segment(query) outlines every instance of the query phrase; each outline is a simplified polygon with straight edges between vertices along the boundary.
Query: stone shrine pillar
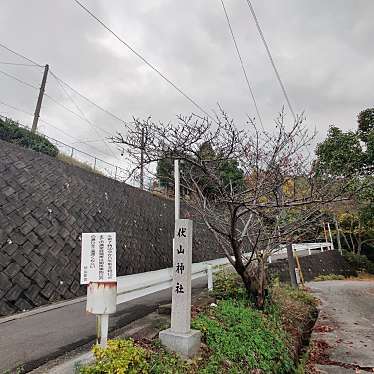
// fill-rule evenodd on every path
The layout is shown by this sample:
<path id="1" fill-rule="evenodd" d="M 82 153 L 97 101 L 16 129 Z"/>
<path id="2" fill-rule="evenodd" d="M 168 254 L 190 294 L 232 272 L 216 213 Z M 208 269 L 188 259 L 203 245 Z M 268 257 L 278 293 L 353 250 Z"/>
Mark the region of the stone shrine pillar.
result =
<path id="1" fill-rule="evenodd" d="M 176 219 L 173 252 L 173 272 L 172 299 L 171 328 L 160 332 L 159 335 L 161 342 L 169 351 L 176 352 L 185 357 L 192 357 L 197 353 L 200 347 L 201 335 L 200 331 L 196 330 L 191 330 L 190 326 L 191 318 L 191 278 L 192 256 L 192 220 L 184 219 Z"/>

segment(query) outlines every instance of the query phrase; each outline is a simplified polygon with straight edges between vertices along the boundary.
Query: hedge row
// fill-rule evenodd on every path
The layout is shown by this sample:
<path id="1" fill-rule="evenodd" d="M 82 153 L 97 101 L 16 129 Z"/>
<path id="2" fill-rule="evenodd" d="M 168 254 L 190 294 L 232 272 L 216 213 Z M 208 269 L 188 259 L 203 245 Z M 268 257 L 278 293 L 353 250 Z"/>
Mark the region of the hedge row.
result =
<path id="1" fill-rule="evenodd" d="M 39 135 L 35 134 L 28 130 L 24 128 L 20 127 L 19 123 L 7 118 L 6 119 L 0 118 L 0 139 L 8 142 L 20 145 L 38 152 L 44 153 L 53 157 L 55 157 L 59 154 L 58 148 L 45 138 Z"/>
<path id="2" fill-rule="evenodd" d="M 346 250 L 343 253 L 343 255 L 347 261 L 351 264 L 352 268 L 357 271 L 366 272 L 372 274 L 374 274 L 374 262 L 370 261 L 365 255 L 359 255 Z"/>

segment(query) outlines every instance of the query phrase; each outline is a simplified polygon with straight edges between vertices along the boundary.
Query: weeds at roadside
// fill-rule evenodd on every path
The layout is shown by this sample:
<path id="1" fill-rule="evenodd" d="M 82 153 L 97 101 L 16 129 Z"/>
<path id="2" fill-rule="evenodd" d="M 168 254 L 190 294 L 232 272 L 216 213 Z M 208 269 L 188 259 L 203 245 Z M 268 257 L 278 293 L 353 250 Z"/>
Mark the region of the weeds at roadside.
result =
<path id="1" fill-rule="evenodd" d="M 340 280 L 344 280 L 347 278 L 342 275 L 330 274 L 326 275 L 320 275 L 314 278 L 314 281 L 323 281 Z"/>
<path id="2" fill-rule="evenodd" d="M 85 162 L 80 161 L 72 157 L 66 155 L 62 153 L 57 154 L 57 158 L 61 161 L 70 165 L 76 166 L 80 168 L 95 174 L 102 175 L 102 173 L 97 170 L 95 170 L 92 166 Z"/>

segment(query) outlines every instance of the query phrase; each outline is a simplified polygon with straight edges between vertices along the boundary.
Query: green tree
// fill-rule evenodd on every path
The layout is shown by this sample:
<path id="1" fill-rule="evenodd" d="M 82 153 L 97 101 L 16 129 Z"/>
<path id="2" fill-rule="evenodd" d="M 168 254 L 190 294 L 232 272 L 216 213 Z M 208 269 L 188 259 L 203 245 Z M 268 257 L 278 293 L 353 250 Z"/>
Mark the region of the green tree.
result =
<path id="1" fill-rule="evenodd" d="M 159 160 L 157 164 L 156 173 L 157 178 L 159 182 L 159 184 L 162 188 L 166 188 L 167 190 L 172 187 L 173 183 L 173 171 L 174 169 L 173 162 L 172 158 L 164 158 L 160 160 Z"/>
<path id="2" fill-rule="evenodd" d="M 331 126 L 328 131 L 327 138 L 317 146 L 316 153 L 318 160 L 318 167 L 320 174 L 347 175 L 358 172 L 365 166 L 365 155 L 361 145 L 359 135 L 355 132 L 352 131 L 344 132 L 336 126 Z"/>
<path id="3" fill-rule="evenodd" d="M 316 153 L 318 157 L 317 164 L 320 175 L 327 177 L 331 175 L 337 176 L 354 175 L 355 179 L 350 189 L 354 192 L 351 206 L 343 212 L 338 212 L 337 218 L 346 246 L 352 250 L 360 253 L 363 245 L 374 242 L 374 179 L 371 175 L 373 169 L 374 159 L 374 108 L 362 111 L 358 116 L 358 126 L 357 131 L 350 131 L 344 132 L 337 127 L 331 125 L 326 139 L 317 146 Z"/>
<path id="4" fill-rule="evenodd" d="M 238 160 L 231 160 L 223 159 L 218 166 L 219 171 L 218 175 L 222 183 L 228 190 L 231 189 L 238 191 L 244 187 L 244 172 L 240 169 Z M 156 174 L 160 186 L 168 190 L 173 188 L 174 180 L 174 166 L 173 162 L 175 158 L 171 155 L 170 157 L 160 159 L 157 164 Z M 200 169 L 195 169 L 192 177 L 196 178 L 205 194 L 212 196 L 218 193 L 216 181 L 211 179 L 210 177 L 202 173 Z M 217 156 L 212 146 L 207 142 L 201 145 L 196 155 L 197 160 L 209 167 L 209 163 L 216 162 Z M 186 170 L 191 170 L 189 163 L 185 161 L 180 163 L 180 168 L 181 174 L 185 174 L 183 179 L 187 179 Z M 185 192 L 182 186 L 181 191 L 183 196 Z"/>
<path id="5" fill-rule="evenodd" d="M 374 108 L 369 108 L 360 112 L 358 116 L 358 133 L 360 137 L 360 138 L 363 142 L 367 143 L 370 134 L 373 134 L 374 128 Z"/>

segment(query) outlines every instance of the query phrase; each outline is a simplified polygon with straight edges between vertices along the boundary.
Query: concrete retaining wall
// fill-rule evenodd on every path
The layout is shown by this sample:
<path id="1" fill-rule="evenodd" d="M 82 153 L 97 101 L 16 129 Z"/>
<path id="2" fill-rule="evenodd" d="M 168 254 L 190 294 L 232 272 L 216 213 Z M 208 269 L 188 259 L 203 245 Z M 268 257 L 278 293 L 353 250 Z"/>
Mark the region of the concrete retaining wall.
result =
<path id="1" fill-rule="evenodd" d="M 86 289 L 80 286 L 80 237 L 82 232 L 117 231 L 117 275 L 123 275 L 154 270 L 171 266 L 172 262 L 172 236 L 174 224 L 174 206 L 172 201 L 155 196 L 150 193 L 64 163 L 48 156 L 0 141 L 0 316 L 28 309 L 51 302 L 83 295 Z M 195 239 L 194 244 L 193 261 L 197 262 L 223 256 L 217 251 L 213 238 L 203 225 L 194 222 Z"/>
<path id="2" fill-rule="evenodd" d="M 352 275 L 356 275 L 356 272 L 352 269 L 350 265 L 340 254 L 338 250 L 332 250 L 319 253 L 313 253 L 312 255 L 299 258 L 301 267 L 305 281 L 310 281 L 319 275 L 325 275 L 332 274 L 348 276 Z M 278 276 L 281 282 L 289 282 L 290 280 L 287 260 L 283 259 L 269 265 L 270 273 L 270 277 Z"/>

